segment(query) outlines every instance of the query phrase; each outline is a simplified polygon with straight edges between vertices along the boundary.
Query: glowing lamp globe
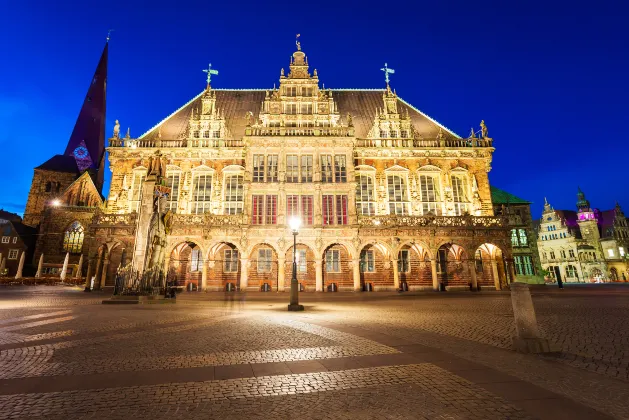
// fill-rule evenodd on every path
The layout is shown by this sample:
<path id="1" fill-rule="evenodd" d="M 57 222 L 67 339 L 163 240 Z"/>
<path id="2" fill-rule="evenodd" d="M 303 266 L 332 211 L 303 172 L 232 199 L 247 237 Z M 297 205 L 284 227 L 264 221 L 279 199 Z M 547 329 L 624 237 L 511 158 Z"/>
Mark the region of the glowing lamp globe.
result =
<path id="1" fill-rule="evenodd" d="M 58 206 L 60 205 L 60 201 L 57 199 L 56 199 L 52 201 L 52 205 L 54 206 Z"/>
<path id="2" fill-rule="evenodd" d="M 289 225 L 292 231 L 298 231 L 301 225 L 301 221 L 299 218 L 295 217 L 294 217 L 289 220 Z"/>

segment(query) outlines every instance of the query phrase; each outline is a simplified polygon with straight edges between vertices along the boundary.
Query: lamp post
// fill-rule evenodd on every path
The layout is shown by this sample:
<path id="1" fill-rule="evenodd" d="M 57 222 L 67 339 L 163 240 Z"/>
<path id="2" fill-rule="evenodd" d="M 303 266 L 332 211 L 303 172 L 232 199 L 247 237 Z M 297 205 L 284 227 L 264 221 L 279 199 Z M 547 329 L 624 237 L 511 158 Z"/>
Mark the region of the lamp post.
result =
<path id="1" fill-rule="evenodd" d="M 296 239 L 299 232 L 299 228 L 301 224 L 301 219 L 294 217 L 289 220 L 289 224 L 294 238 L 293 257 L 292 272 L 291 282 L 290 299 L 290 303 L 288 306 L 288 311 L 304 311 L 304 306 L 299 304 L 298 291 L 297 271 L 296 254 Z"/>

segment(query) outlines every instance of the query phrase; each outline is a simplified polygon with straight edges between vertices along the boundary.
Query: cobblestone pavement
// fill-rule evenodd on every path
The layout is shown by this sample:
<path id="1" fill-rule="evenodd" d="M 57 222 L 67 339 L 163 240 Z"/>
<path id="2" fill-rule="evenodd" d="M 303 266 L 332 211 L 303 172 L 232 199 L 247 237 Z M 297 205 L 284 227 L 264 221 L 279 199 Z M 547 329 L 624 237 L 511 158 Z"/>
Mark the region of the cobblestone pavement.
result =
<path id="1" fill-rule="evenodd" d="M 273 418 L 361 419 L 380 418 L 477 419 L 564 418 L 629 418 L 628 337 L 629 288 L 571 288 L 562 293 L 552 290 L 533 293 L 541 331 L 563 350 L 554 356 L 520 355 L 509 350 L 513 324 L 508 293 L 455 294 L 301 294 L 307 311 L 289 314 L 285 309 L 287 294 L 250 294 L 240 301 L 224 303 L 222 294 L 183 294 L 176 305 L 99 305 L 104 295 L 67 287 L 1 287 L 0 292 L 0 418 L 84 419 Z"/>

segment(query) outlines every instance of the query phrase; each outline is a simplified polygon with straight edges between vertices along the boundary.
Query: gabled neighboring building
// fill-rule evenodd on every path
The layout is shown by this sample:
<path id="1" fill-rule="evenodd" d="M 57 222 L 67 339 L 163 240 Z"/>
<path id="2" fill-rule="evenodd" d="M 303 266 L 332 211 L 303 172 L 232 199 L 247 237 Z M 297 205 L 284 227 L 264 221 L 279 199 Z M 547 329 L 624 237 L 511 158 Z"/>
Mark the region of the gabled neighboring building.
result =
<path id="1" fill-rule="evenodd" d="M 546 200 L 538 232 L 538 247 L 543 268 L 549 271 L 549 276 L 555 279 L 558 271 L 563 281 L 572 282 L 590 282 L 627 281 L 629 277 L 629 267 L 627 251 L 629 244 L 629 225 L 619 204 L 612 210 L 603 211 L 592 209 L 584 194 L 579 188 L 577 196 L 577 211 L 565 210 L 555 210 Z"/>
<path id="2" fill-rule="evenodd" d="M 511 243 L 513 251 L 514 267 L 517 281 L 531 283 L 539 283 L 543 281 L 537 243 L 536 229 L 532 217 L 530 208 L 531 202 L 522 199 L 494 186 L 490 186 L 494 212 L 495 216 L 506 216 L 511 230 Z"/>
<path id="3" fill-rule="evenodd" d="M 22 253 L 26 253 L 25 259 L 26 265 L 30 261 L 33 252 L 36 239 L 37 230 L 23 224 L 19 215 L 0 210 L 0 241 L 0 276 L 13 276 L 16 274 Z M 4 264 L 1 263 L 4 259 Z"/>

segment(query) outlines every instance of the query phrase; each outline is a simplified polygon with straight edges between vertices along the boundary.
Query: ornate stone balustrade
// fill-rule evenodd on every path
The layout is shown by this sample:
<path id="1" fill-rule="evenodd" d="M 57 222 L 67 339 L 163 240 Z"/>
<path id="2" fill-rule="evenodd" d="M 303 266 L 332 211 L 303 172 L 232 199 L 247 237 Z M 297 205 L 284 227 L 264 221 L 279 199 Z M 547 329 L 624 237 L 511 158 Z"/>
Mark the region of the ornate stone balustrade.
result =
<path id="1" fill-rule="evenodd" d="M 246 223 L 244 215 L 216 215 L 207 213 L 205 214 L 173 214 L 173 227 L 182 226 L 197 226 L 201 225 L 206 226 L 238 226 Z"/>
<path id="2" fill-rule="evenodd" d="M 216 148 L 225 147 L 232 148 L 243 147 L 243 142 L 239 140 L 211 139 L 206 138 L 192 139 L 169 140 L 151 139 L 137 139 L 115 138 L 109 138 L 109 147 L 147 148 Z"/>
<path id="3" fill-rule="evenodd" d="M 356 139 L 356 147 L 369 148 L 425 148 L 448 147 L 456 148 L 479 147 L 492 147 L 493 140 L 489 138 L 477 139 L 479 138 L 463 139 L 438 139 L 430 140 L 401 138 L 391 138 L 387 139 Z"/>
<path id="4" fill-rule="evenodd" d="M 384 215 L 382 216 L 358 216 L 358 223 L 360 227 L 378 227 L 382 228 L 405 227 L 473 227 L 496 228 L 503 228 L 507 226 L 507 221 L 504 217 L 481 216 L 396 216 Z"/>
<path id="5" fill-rule="evenodd" d="M 108 214 L 99 212 L 95 216 L 93 220 L 93 225 L 101 225 L 112 226 L 125 225 L 129 226 L 131 225 L 135 225 L 137 213 L 118 214 Z"/>
<path id="6" fill-rule="evenodd" d="M 246 131 L 246 135 L 255 136 L 312 136 L 335 137 L 347 137 L 355 135 L 353 127 L 247 127 Z"/>

